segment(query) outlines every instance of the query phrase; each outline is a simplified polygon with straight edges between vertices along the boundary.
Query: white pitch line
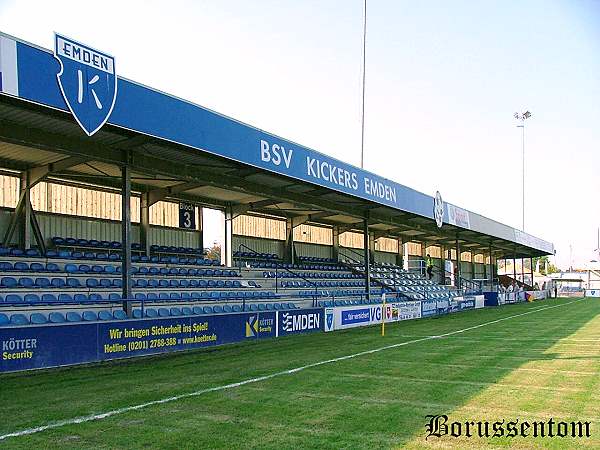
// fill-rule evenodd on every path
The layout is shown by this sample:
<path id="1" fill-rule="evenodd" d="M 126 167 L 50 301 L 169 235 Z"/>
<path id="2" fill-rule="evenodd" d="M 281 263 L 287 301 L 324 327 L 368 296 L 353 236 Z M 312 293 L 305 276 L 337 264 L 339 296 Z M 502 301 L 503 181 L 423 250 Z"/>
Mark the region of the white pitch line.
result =
<path id="1" fill-rule="evenodd" d="M 102 413 L 68 419 L 40 426 L 6 434 L 0 436 L 0 441 L 10 438 L 33 434 L 69 425 L 79 424 L 102 419 L 132 411 L 143 409 L 151 406 L 163 404 L 198 396 L 208 393 L 226 390 L 271 379 L 280 376 L 293 374 L 311 368 L 346 360 L 412 344 L 462 333 L 508 320 L 546 310 L 564 306 L 581 301 L 581 299 L 562 304 L 537 308 L 526 312 L 498 319 L 462 329 L 438 335 L 429 336 L 400 343 L 385 346 L 353 354 L 313 363 L 307 365 L 237 382 L 205 389 L 131 406 L 125 407 Z"/>

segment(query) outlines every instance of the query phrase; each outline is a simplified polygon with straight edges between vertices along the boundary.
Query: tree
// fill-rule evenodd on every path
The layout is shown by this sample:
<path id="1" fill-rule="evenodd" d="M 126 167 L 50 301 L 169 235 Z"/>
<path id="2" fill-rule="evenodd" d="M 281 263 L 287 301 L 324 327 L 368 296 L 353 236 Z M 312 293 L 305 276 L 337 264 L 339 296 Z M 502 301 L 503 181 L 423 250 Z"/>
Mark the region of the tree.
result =
<path id="1" fill-rule="evenodd" d="M 553 273 L 560 272 L 560 269 L 550 262 L 549 257 L 547 256 L 541 256 L 543 257 L 539 257 L 533 258 L 534 270 L 536 266 L 538 261 L 539 261 L 539 270 L 543 275 L 547 275 L 549 273 Z M 546 271 L 546 264 L 548 269 L 546 273 Z"/>
<path id="2" fill-rule="evenodd" d="M 216 243 L 214 243 L 212 247 L 208 250 L 207 254 L 207 258 L 220 261 L 221 257 L 221 248 L 220 244 Z"/>

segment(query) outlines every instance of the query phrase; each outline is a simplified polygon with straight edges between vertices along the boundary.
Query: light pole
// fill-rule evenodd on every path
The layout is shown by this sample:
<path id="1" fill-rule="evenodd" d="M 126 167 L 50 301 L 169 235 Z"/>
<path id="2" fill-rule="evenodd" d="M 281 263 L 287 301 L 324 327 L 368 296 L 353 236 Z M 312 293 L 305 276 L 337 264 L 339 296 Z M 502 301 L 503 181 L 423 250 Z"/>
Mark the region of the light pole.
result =
<path id="1" fill-rule="evenodd" d="M 521 121 L 521 124 L 516 126 L 522 128 L 522 231 L 524 231 L 525 217 L 525 120 L 532 116 L 531 112 L 527 111 L 520 113 L 515 112 L 514 115 L 515 118 Z"/>
<path id="2" fill-rule="evenodd" d="M 364 0 L 363 30 L 363 47 L 362 74 L 362 100 L 361 105 L 362 109 L 361 114 L 361 170 L 364 168 L 364 143 L 365 127 L 364 123 L 365 117 L 365 93 L 366 71 L 366 42 L 367 20 L 367 0 Z"/>

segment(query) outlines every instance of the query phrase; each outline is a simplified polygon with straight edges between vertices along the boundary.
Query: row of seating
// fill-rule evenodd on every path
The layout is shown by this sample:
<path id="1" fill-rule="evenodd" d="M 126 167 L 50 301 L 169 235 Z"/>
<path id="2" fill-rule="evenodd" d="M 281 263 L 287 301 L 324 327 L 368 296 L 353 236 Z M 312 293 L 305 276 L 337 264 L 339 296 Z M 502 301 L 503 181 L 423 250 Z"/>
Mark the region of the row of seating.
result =
<path id="1" fill-rule="evenodd" d="M 24 251 L 17 248 L 12 248 L 0 247 L 0 257 L 24 257 L 37 258 L 44 257 L 50 259 L 67 259 L 86 260 L 109 261 L 121 261 L 122 258 L 120 253 L 93 252 L 83 252 L 63 250 L 47 250 L 46 255 L 42 255 L 38 249 L 31 249 Z M 206 258 L 170 257 L 153 255 L 149 257 L 144 255 L 132 255 L 131 262 L 139 262 L 169 264 L 187 264 L 192 265 L 215 266 L 221 265 L 220 261 Z"/>
<path id="2" fill-rule="evenodd" d="M 336 259 L 332 258 L 317 257 L 311 256 L 300 256 L 299 255 L 298 260 L 302 262 L 317 263 L 337 264 L 338 262 Z"/>
<path id="3" fill-rule="evenodd" d="M 265 253 L 238 251 L 233 251 L 233 257 L 237 259 L 241 259 L 264 260 L 278 260 L 281 258 L 276 254 L 269 253 Z"/>
<path id="4" fill-rule="evenodd" d="M 66 237 L 55 236 L 51 238 L 52 244 L 56 247 L 85 247 L 101 249 L 107 249 L 122 250 L 122 243 L 119 241 L 111 241 L 101 240 Z M 201 255 L 205 253 L 202 249 L 189 247 L 175 246 L 151 245 L 150 248 L 150 253 L 195 254 Z M 141 251 L 142 249 L 140 243 L 132 243 L 131 248 L 136 251 Z"/>
<path id="5" fill-rule="evenodd" d="M 123 310 L 117 310 L 113 312 L 104 310 L 99 312 L 93 311 L 85 311 L 81 313 L 76 311 L 60 312 L 53 312 L 46 314 L 37 312 L 29 314 L 16 313 L 9 316 L 0 312 L 0 327 L 7 326 L 40 325 L 50 323 L 69 323 L 102 321 L 127 320 L 127 316 Z M 175 317 L 201 315 L 222 314 L 238 313 L 243 311 L 241 305 L 218 305 L 214 306 L 207 306 L 159 308 L 144 308 L 144 317 L 149 318 Z M 270 311 L 296 309 L 298 307 L 293 303 L 246 304 L 245 311 Z M 133 312 L 133 319 L 142 319 L 142 308 L 135 308 Z"/>
<path id="6" fill-rule="evenodd" d="M 322 297 L 331 297 L 354 296 L 359 296 L 361 297 L 366 295 L 366 291 L 364 289 L 352 290 L 321 290 L 315 289 L 313 290 L 299 291 L 295 294 L 299 297 L 307 298 Z M 371 289 L 369 293 L 373 296 L 379 296 L 383 293 L 383 289 Z M 386 291 L 386 293 L 390 291 Z"/>
<path id="7" fill-rule="evenodd" d="M 9 276 L 0 278 L 0 288 L 7 289 L 38 289 L 53 288 L 53 289 L 76 288 L 86 287 L 91 289 L 98 288 L 122 288 L 122 278 L 92 278 L 82 279 L 74 277 L 56 278 L 38 277 L 34 279 L 30 277 L 21 277 L 17 278 Z M 234 280 L 174 279 L 138 278 L 133 281 L 133 287 L 142 288 L 256 288 L 261 287 L 253 280 L 245 281 Z"/>
<path id="8" fill-rule="evenodd" d="M 173 302 L 188 301 L 210 301 L 233 300 L 258 299 L 278 298 L 279 294 L 269 291 L 205 291 L 203 292 L 151 292 L 147 293 L 139 292 L 135 293 L 132 300 L 139 301 L 157 302 L 169 301 Z M 30 293 L 25 295 L 15 294 L 8 294 L 4 296 L 0 296 L 0 306 L 29 305 L 81 304 L 86 303 L 118 302 L 123 300 L 121 293 L 110 293 L 106 295 L 95 293 L 86 294 L 84 293 L 77 293 L 73 294 L 67 293 L 47 293 L 40 294 Z"/>
<path id="9" fill-rule="evenodd" d="M 365 285 L 365 280 L 351 281 L 316 281 L 311 284 L 311 283 L 301 280 L 303 281 L 281 281 L 280 285 L 284 288 L 305 288 L 313 286 L 320 287 L 359 287 Z"/>
<path id="10" fill-rule="evenodd" d="M 288 264 L 265 262 L 254 262 L 250 264 L 250 267 L 260 269 L 273 269 L 282 268 L 292 270 L 309 270 L 332 271 L 342 271 L 347 269 L 339 264 L 335 265 L 309 264 Z"/>
<path id="11" fill-rule="evenodd" d="M 70 274 L 77 273 L 105 273 L 109 274 L 120 273 L 122 269 L 120 265 L 116 266 L 111 264 L 99 265 L 77 264 L 67 263 L 61 268 L 57 263 L 48 263 L 44 264 L 37 262 L 28 263 L 26 262 L 17 262 L 13 263 L 5 261 L 0 262 L 0 272 L 32 272 L 41 273 L 52 272 L 50 273 L 65 272 Z M 172 276 L 193 276 L 241 277 L 240 273 L 234 270 L 222 269 L 202 269 L 179 267 L 170 267 L 172 268 L 149 266 L 132 266 L 130 273 L 143 275 Z"/>
<path id="12" fill-rule="evenodd" d="M 348 272 L 340 273 L 334 273 L 328 272 L 324 273 L 320 272 L 283 272 L 263 271 L 263 278 L 295 278 L 318 279 L 324 279 L 329 278 L 340 279 L 363 278 L 358 274 L 353 274 Z"/>

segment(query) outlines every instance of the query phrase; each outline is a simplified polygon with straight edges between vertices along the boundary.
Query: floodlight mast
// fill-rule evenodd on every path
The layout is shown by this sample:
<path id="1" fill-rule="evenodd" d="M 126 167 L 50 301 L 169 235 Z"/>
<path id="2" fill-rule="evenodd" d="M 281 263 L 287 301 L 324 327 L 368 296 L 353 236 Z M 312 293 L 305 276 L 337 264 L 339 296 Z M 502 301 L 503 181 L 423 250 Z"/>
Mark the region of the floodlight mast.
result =
<path id="1" fill-rule="evenodd" d="M 514 118 L 521 121 L 521 124 L 516 126 L 522 128 L 522 231 L 525 231 L 525 120 L 530 118 L 533 114 L 528 110 L 522 113 L 514 112 Z"/>

